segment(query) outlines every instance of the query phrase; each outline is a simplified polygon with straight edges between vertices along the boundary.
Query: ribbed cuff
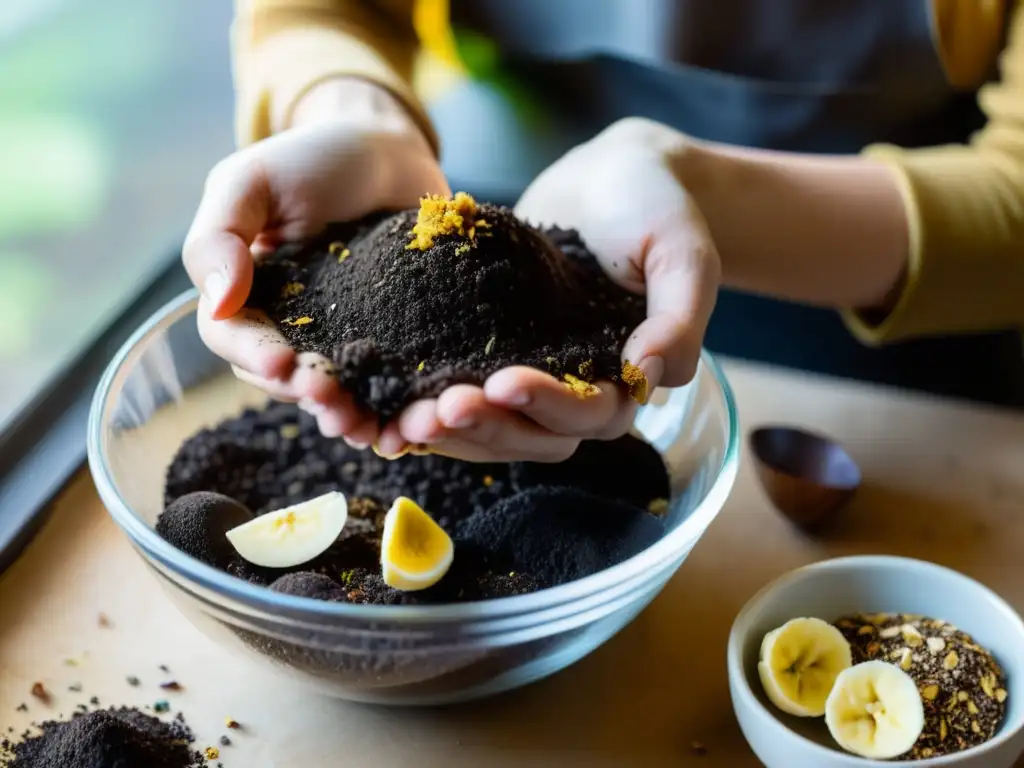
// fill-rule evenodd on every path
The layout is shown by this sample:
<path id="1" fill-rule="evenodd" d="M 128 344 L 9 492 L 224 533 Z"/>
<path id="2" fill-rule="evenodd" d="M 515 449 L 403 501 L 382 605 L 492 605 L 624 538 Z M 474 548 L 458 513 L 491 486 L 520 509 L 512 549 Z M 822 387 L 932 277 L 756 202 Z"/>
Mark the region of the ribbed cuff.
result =
<path id="1" fill-rule="evenodd" d="M 1017 327 L 1024 315 L 1019 291 L 1024 288 L 1024 263 L 1017 238 L 1023 225 L 1012 204 L 1020 205 L 1018 184 L 997 157 L 981 155 L 977 149 L 960 145 L 909 151 L 886 145 L 873 145 L 862 154 L 887 165 L 895 175 L 904 202 L 908 224 L 909 250 L 905 284 L 893 307 L 884 317 L 873 317 L 867 312 L 845 311 L 842 318 L 853 335 L 867 345 L 878 345 L 923 336 Z"/>

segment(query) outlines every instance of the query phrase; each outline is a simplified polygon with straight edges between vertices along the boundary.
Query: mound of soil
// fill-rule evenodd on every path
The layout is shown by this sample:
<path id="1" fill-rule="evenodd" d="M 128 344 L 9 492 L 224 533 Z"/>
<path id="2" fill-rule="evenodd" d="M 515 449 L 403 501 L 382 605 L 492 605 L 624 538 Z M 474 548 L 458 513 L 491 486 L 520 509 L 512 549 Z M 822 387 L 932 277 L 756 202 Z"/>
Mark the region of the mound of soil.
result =
<path id="1" fill-rule="evenodd" d="M 645 316 L 645 300 L 610 281 L 576 232 L 551 229 L 542 232 L 517 219 L 508 208 L 478 203 L 462 192 L 449 199 L 425 197 L 420 208 L 350 224 L 331 225 L 323 235 L 304 243 L 284 245 L 258 266 L 248 306 L 267 312 L 296 350 L 317 352 L 332 361 L 341 385 L 353 395 L 358 405 L 385 422 L 416 399 L 435 396 L 454 383 L 482 383 L 492 372 L 513 365 L 527 365 L 552 373 L 583 398 L 595 390 L 587 383 L 599 380 L 622 381 L 639 402 L 646 400 L 646 381 L 639 369 L 619 359 L 624 341 Z"/>
<path id="2" fill-rule="evenodd" d="M 0 742 L 0 764 L 12 768 L 141 768 L 196 768 L 207 764 L 202 754 L 190 747 L 194 737 L 189 728 L 178 720 L 164 721 L 133 708 L 114 708 L 75 715 L 71 720 L 42 722 L 38 727 L 41 732 L 17 744 Z"/>

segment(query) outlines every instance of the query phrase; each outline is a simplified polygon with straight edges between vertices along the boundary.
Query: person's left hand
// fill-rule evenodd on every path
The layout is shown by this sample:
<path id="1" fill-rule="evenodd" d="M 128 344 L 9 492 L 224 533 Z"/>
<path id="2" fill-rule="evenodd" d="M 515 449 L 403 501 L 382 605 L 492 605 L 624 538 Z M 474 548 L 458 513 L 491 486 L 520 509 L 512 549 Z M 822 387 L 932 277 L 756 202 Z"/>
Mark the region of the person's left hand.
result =
<path id="1" fill-rule="evenodd" d="M 627 338 L 622 357 L 639 366 L 648 379 L 648 393 L 658 386 L 676 387 L 688 383 L 695 374 L 705 331 L 715 303 L 721 272 L 718 254 L 703 217 L 677 175 L 677 162 L 690 145 L 688 138 L 660 124 L 635 118 L 618 122 L 588 142 L 573 149 L 538 176 L 521 197 L 515 213 L 534 225 L 576 229 L 609 275 L 623 287 L 647 295 L 647 319 Z M 482 387 L 463 385 L 453 386 L 436 398 L 415 402 L 383 430 L 376 447 L 382 455 L 398 456 L 412 444 L 423 444 L 428 451 L 471 461 L 525 461 L 557 462 L 570 457 L 583 439 L 614 439 L 629 431 L 636 406 L 621 385 L 599 381 L 600 393 L 581 400 L 553 376 L 529 367 L 511 367 L 492 374 Z"/>

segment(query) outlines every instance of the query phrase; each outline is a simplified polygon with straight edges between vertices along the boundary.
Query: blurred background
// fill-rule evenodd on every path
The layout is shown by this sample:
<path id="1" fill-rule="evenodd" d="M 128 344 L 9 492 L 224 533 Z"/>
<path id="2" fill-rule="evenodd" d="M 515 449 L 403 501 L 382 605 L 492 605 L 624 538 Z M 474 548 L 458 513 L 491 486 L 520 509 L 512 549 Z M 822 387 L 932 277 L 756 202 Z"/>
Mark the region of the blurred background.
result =
<path id="1" fill-rule="evenodd" d="M 228 35 L 232 6 L 228 0 L 0 0 L 0 433 L 35 394 L 47 388 L 73 358 L 93 340 L 177 254 L 209 167 L 232 149 L 232 100 Z"/>

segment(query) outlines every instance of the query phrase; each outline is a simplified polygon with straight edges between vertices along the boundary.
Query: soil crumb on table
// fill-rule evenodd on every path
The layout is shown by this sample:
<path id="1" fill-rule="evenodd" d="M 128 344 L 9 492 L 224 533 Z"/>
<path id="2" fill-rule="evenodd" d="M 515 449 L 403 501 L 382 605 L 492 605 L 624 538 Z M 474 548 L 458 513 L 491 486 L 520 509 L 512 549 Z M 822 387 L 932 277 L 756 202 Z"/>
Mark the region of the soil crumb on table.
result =
<path id="1" fill-rule="evenodd" d="M 637 367 L 619 358 L 627 336 L 645 317 L 645 299 L 618 286 L 608 278 L 576 232 L 553 228 L 541 231 L 517 219 L 508 208 L 478 203 L 462 192 L 451 198 L 425 197 L 419 209 L 329 227 L 324 234 L 304 243 L 284 245 L 257 267 L 248 306 L 267 312 L 294 348 L 319 353 L 332 362 L 342 387 L 352 393 L 358 405 L 385 422 L 416 399 L 435 396 L 454 383 L 481 383 L 493 372 L 512 365 L 528 365 L 551 373 L 582 398 L 596 391 L 589 383 L 598 380 L 620 381 L 642 403 L 647 395 L 647 380 Z"/>
<path id="2" fill-rule="evenodd" d="M 0 765 L 16 768 L 196 768 L 207 764 L 204 755 L 190 746 L 194 739 L 191 731 L 181 720 L 164 721 L 133 708 L 120 708 L 78 713 L 70 720 L 39 723 L 39 733 L 16 743 L 4 740 L 0 744 Z"/>
<path id="3" fill-rule="evenodd" d="M 181 446 L 167 473 L 164 510 L 156 529 L 180 548 L 188 548 L 226 572 L 275 591 L 336 602 L 390 604 L 463 602 L 523 594 L 587 576 L 637 554 L 664 534 L 666 522 L 647 508 L 670 495 L 667 471 L 659 453 L 633 435 L 612 441 L 585 443 L 571 460 L 558 464 L 476 464 L 434 455 L 410 455 L 391 461 L 319 434 L 315 420 L 291 404 L 273 403 L 262 409 L 252 409 L 194 435 Z M 236 521 L 292 505 L 337 490 L 348 496 L 348 518 L 339 539 L 315 560 L 290 569 L 261 568 L 245 561 L 232 550 L 202 542 L 225 527 L 224 516 Z M 435 586 L 417 592 L 401 592 L 384 584 L 380 571 L 380 551 L 385 513 L 397 496 L 409 496 L 421 506 L 453 537 L 456 555 L 449 572 Z"/>

